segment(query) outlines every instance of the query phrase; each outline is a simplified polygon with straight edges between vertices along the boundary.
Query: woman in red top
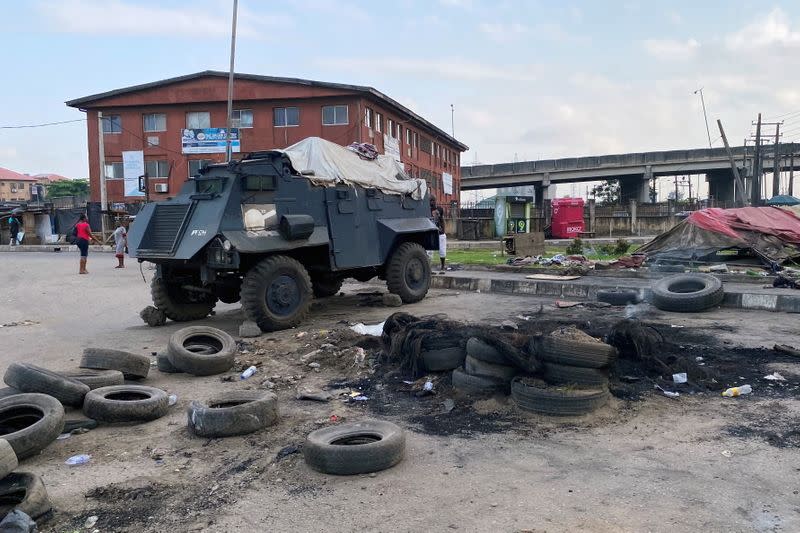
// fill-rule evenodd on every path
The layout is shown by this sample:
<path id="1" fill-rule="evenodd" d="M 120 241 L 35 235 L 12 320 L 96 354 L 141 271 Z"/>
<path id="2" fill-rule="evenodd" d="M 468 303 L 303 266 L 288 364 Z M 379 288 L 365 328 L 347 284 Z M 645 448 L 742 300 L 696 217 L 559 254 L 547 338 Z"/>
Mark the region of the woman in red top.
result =
<path id="1" fill-rule="evenodd" d="M 93 237 L 87 218 L 85 214 L 81 214 L 78 221 L 75 226 L 76 230 L 76 244 L 80 251 L 80 267 L 79 274 L 88 274 L 86 267 L 89 244 L 93 240 L 99 244 L 101 244 L 97 239 Z"/>

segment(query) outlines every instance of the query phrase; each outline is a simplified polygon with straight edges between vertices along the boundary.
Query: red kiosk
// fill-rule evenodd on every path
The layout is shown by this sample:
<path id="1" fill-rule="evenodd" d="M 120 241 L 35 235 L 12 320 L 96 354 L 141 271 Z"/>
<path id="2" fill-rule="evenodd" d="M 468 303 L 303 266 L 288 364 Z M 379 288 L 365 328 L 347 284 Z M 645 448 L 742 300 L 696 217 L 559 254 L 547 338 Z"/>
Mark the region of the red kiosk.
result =
<path id="1" fill-rule="evenodd" d="M 551 200 L 552 211 L 551 224 L 551 233 L 554 238 L 574 239 L 580 237 L 580 234 L 585 232 L 584 211 L 584 200 L 581 198 L 561 198 Z"/>

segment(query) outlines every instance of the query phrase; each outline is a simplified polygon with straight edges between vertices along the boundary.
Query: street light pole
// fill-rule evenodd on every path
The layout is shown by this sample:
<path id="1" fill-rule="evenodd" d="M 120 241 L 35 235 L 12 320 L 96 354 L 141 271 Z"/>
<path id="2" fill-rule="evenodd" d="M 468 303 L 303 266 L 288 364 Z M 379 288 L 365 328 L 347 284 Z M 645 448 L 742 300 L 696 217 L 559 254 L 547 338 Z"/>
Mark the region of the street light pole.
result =
<path id="1" fill-rule="evenodd" d="M 233 11 L 231 37 L 230 62 L 228 86 L 227 109 L 226 145 L 226 160 L 231 162 L 232 158 L 231 132 L 232 122 L 232 104 L 233 94 L 234 72 L 235 45 L 237 20 L 238 0 L 233 0 Z"/>
<path id="2" fill-rule="evenodd" d="M 710 132 L 704 100 L 703 91 L 702 87 L 694 92 L 694 94 L 700 94 L 701 102 L 702 107 L 704 116 L 705 124 L 707 130 L 707 134 L 708 138 L 709 148 L 712 148 L 712 144 L 710 136 Z"/>

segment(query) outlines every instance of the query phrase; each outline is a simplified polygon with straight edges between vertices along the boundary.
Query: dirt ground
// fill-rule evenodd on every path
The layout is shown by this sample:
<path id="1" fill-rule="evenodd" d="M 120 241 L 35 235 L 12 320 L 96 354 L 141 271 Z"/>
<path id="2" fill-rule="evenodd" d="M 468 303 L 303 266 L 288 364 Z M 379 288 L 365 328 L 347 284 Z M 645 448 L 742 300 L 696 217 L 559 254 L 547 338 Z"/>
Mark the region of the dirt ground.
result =
<path id="1" fill-rule="evenodd" d="M 475 401 L 454 394 L 446 376 L 436 377 L 437 395 L 417 397 L 390 366 L 376 364 L 377 342 L 348 334 L 348 322 L 378 323 L 397 310 L 377 305 L 373 296 L 358 293 L 384 290 L 376 284 L 345 285 L 346 295 L 318 301 L 308 322 L 296 329 L 266 335 L 242 345 L 238 365 L 259 364 L 259 372 L 247 381 L 224 381 L 225 375 L 200 378 L 152 371 L 145 383 L 178 394 L 178 403 L 165 418 L 141 425 L 105 426 L 54 443 L 19 467 L 42 475 L 56 511 L 39 525 L 43 531 L 80 532 L 87 517 L 96 515 L 98 531 L 420 531 L 800 531 L 800 361 L 760 348 L 779 343 L 800 346 L 797 315 L 721 310 L 691 316 L 662 313 L 643 305 L 637 312 L 664 333 L 667 341 L 692 357 L 701 356 L 731 384 L 751 383 L 754 394 L 732 399 L 686 387 L 677 400 L 646 390 L 635 400 L 617 398 L 592 416 L 556 420 L 520 412 L 505 396 Z M 88 276 L 77 276 L 77 257 L 71 254 L 5 253 L 0 256 L 4 285 L 0 308 L 0 324 L 22 323 L 0 328 L 1 371 L 14 360 L 25 360 L 60 371 L 75 367 L 85 346 L 111 347 L 148 355 L 163 348 L 179 324 L 149 329 L 136 313 L 149 302 L 149 293 L 137 265 L 115 271 L 111 254 L 91 255 Z M 392 420 L 407 430 L 406 458 L 397 467 L 370 476 L 336 477 L 310 471 L 297 451 L 309 431 L 331 423 L 331 416 L 344 421 L 372 417 Z M 625 310 L 554 309 L 547 299 L 434 290 L 423 302 L 400 308 L 415 315 L 446 314 L 452 319 L 490 325 L 536 313 L 544 305 L 540 319 L 575 324 L 592 333 L 621 318 Z M 269 380 L 280 398 L 281 418 L 278 425 L 253 435 L 223 439 L 199 439 L 188 434 L 185 411 L 189 402 L 225 390 L 266 387 Z M 202 322 L 235 334 L 242 317 L 237 305 L 219 305 L 215 315 Z M 324 388 L 343 394 L 326 403 L 295 399 L 297 388 Z M 79 452 L 93 455 L 90 464 L 69 468 L 63 461 Z M 771 383 L 762 376 L 778 370 L 788 381 Z M 365 394 L 367 402 L 345 401 L 353 390 Z M 366 359 L 359 365 L 357 346 L 365 347 Z M 444 408 L 445 399 L 454 399 L 452 412 Z M 320 362 L 318 373 L 306 363 Z"/>

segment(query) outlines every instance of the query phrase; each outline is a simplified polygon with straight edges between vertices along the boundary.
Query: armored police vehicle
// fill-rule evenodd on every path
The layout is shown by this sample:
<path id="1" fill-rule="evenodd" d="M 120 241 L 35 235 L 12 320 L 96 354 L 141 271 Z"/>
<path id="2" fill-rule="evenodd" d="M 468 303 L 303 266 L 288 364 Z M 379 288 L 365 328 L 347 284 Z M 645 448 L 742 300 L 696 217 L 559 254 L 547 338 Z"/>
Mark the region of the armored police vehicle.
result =
<path id="1" fill-rule="evenodd" d="M 153 304 L 174 321 L 198 320 L 209 315 L 218 300 L 227 303 L 241 302 L 245 314 L 265 332 L 296 326 L 306 316 L 313 296 L 324 297 L 338 293 L 345 278 L 367 281 L 375 277 L 385 280 L 389 290 L 407 303 L 423 300 L 430 286 L 431 268 L 426 251 L 438 248 L 438 231 L 430 219 L 430 207 L 424 181 L 391 177 L 386 162 L 364 161 L 344 148 L 320 139 L 308 139 L 302 150 L 268 151 L 248 154 L 242 160 L 207 166 L 185 183 L 177 196 L 169 200 L 147 204 L 137 216 L 128 236 L 131 257 L 157 264 L 152 284 Z M 296 167 L 300 165 L 315 165 L 316 171 Z"/>

